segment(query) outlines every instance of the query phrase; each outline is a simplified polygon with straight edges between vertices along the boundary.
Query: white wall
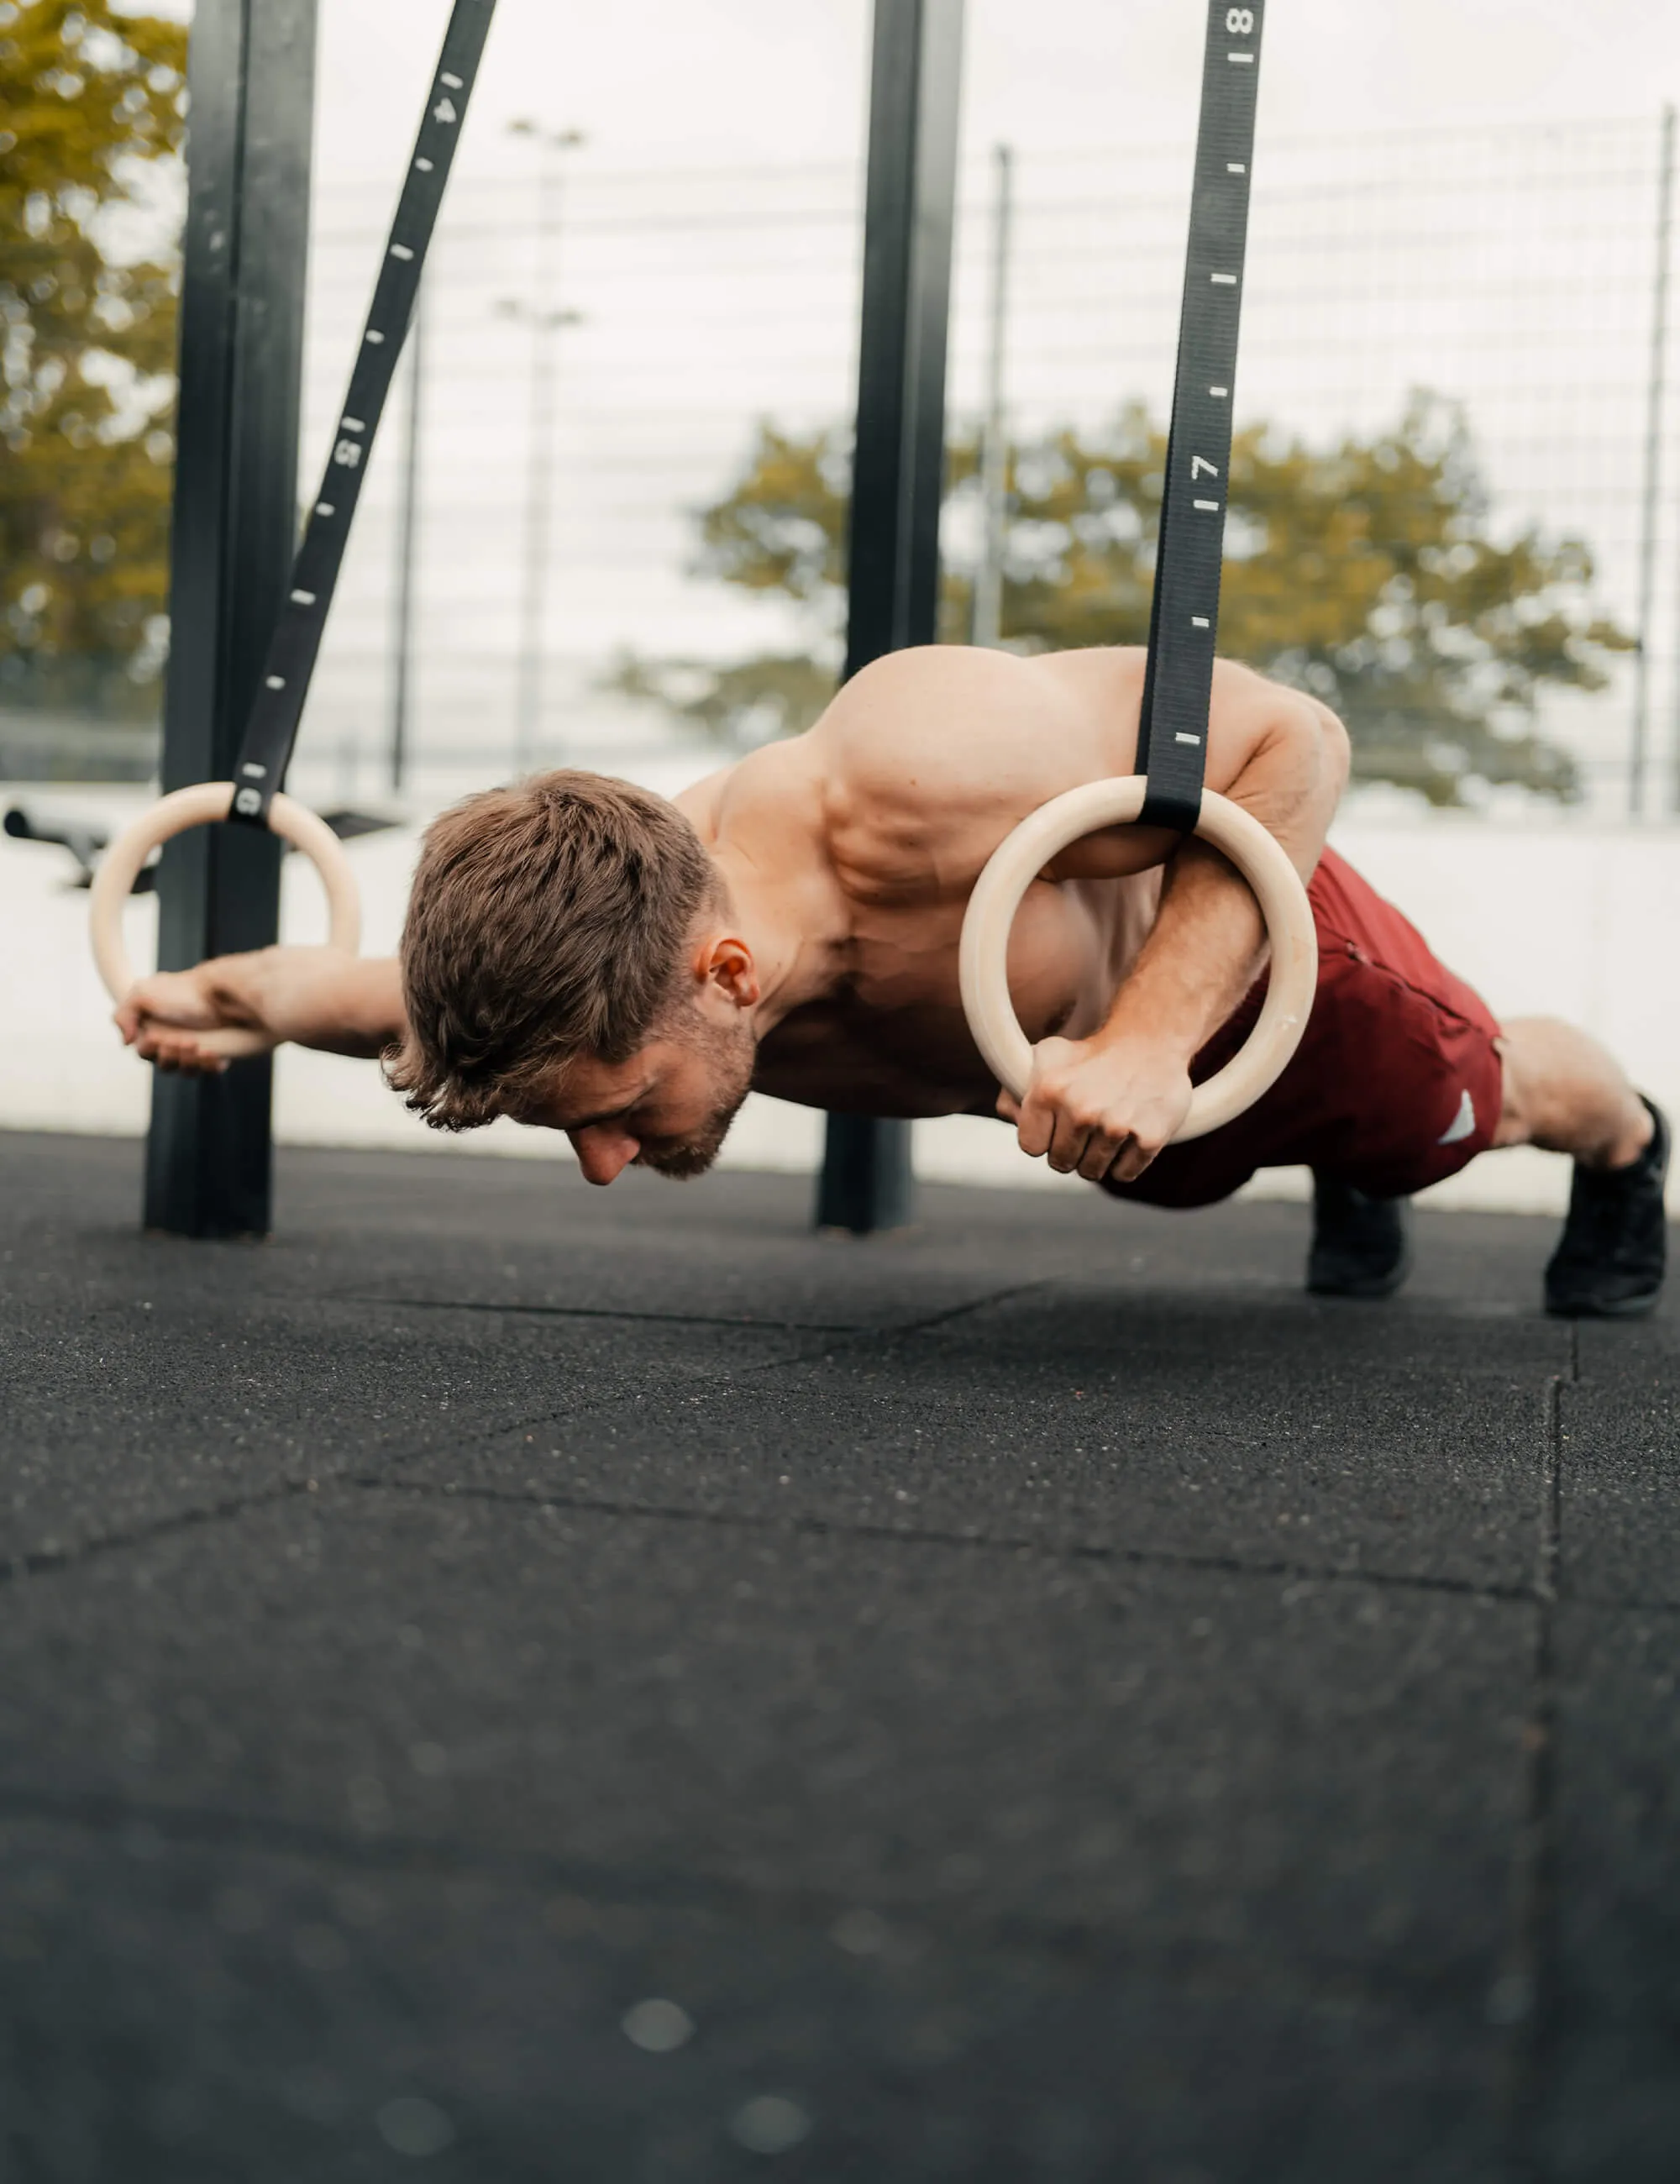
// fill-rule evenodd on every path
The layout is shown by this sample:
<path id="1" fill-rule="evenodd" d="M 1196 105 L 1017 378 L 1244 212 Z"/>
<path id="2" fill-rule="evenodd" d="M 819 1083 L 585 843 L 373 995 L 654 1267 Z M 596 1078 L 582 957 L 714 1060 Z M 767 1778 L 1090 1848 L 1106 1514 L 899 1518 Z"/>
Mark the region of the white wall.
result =
<path id="1" fill-rule="evenodd" d="M 1478 988 L 1498 1013 L 1555 1012 L 1586 1026 L 1622 1056 L 1639 1084 L 1673 1112 L 1680 1112 L 1680 1023 L 1667 946 L 1680 928 L 1680 829 L 1588 827 L 1572 822 L 1512 829 L 1458 817 L 1380 824 L 1352 816 L 1337 827 L 1336 843 L 1376 886 L 1405 908 L 1447 962 Z M 70 867 L 63 852 L 0 839 L 0 927 L 8 937 L 3 974 L 4 1037 L 0 1045 L 0 1127 L 129 1134 L 145 1128 L 148 1072 L 117 1045 L 86 944 L 86 894 L 63 884 Z M 276 1131 L 286 1143 L 470 1148 L 493 1155 L 569 1158 L 564 1142 L 504 1123 L 468 1140 L 442 1139 L 405 1114 L 369 1065 L 290 1050 L 279 1057 Z M 916 1164 L 923 1176 L 980 1184 L 1084 1189 L 1021 1156 L 1007 1128 L 981 1118 L 958 1117 L 917 1126 Z M 1436 1203 L 1521 1210 L 1560 1209 L 1567 1195 L 1566 1163 L 1525 1151 L 1488 1156 L 1428 1196 Z M 724 1156 L 728 1166 L 804 1170 L 815 1164 L 821 1120 L 815 1112 L 754 1097 L 743 1112 Z M 393 947 L 413 861 L 414 836 L 407 831 L 366 837 L 348 845 L 364 886 L 370 950 Z M 15 789 L 7 798 L 41 811 L 90 810 L 115 818 L 144 801 L 143 791 Z M 286 860 L 282 928 L 291 939 L 320 938 L 325 921 L 313 876 L 296 858 Z M 136 962 L 150 960 L 154 911 L 143 897 L 130 907 L 131 950 Z M 1299 1195 L 1303 1174 L 1279 1170 L 1253 1186 L 1272 1195 Z"/>

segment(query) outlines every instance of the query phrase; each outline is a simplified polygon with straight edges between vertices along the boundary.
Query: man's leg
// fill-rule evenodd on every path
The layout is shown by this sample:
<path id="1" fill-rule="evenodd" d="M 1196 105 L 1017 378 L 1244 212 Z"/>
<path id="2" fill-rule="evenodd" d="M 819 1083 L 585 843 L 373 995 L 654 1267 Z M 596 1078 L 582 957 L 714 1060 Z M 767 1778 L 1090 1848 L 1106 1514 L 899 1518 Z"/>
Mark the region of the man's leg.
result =
<path id="1" fill-rule="evenodd" d="M 1561 1316 L 1633 1317 L 1650 1310 L 1661 1287 L 1666 1266 L 1666 1227 L 1663 1198 L 1670 1134 L 1660 1112 L 1638 1095 L 1615 1060 L 1590 1036 L 1556 1019 L 1532 1017 L 1505 1022 L 1499 1045 L 1503 1072 L 1501 1116 L 1493 1139 L 1494 1148 L 1525 1144 L 1569 1156 L 1576 1164 L 1568 1220 L 1545 1274 L 1547 1309 Z"/>
<path id="2" fill-rule="evenodd" d="M 1311 1294 L 1366 1301 L 1383 1300 L 1399 1290 L 1411 1268 L 1410 1211 L 1406 1197 L 1377 1197 L 1362 1191 L 1341 1177 L 1322 1170 L 1313 1171 L 1313 1223 L 1305 1284 Z"/>
<path id="3" fill-rule="evenodd" d="M 1494 1148 L 1524 1144 L 1568 1155 L 1583 1167 L 1598 1171 L 1623 1167 L 1637 1161 L 1655 1134 L 1653 1116 L 1614 1058 L 1590 1036 L 1562 1021 L 1547 1017 L 1524 1017 L 1505 1021 L 1498 1044 L 1503 1070 L 1502 1112 L 1493 1140 Z"/>

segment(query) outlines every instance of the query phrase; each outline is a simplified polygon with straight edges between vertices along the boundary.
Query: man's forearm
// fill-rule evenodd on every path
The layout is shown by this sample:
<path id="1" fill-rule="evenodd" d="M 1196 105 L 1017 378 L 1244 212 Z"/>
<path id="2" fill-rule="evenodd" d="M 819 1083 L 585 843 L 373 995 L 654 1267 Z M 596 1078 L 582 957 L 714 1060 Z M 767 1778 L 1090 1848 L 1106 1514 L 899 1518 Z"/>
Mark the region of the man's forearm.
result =
<path id="1" fill-rule="evenodd" d="M 1265 928 L 1255 900 L 1246 883 L 1215 850 L 1195 841 L 1185 843 L 1168 867 L 1156 922 L 1117 994 L 1099 1039 L 1143 1038 L 1172 1049 L 1187 1064 L 1216 1028 L 1232 1014 L 1263 968 L 1266 956 Z"/>
<path id="2" fill-rule="evenodd" d="M 1248 883 L 1217 850 L 1193 838 L 1176 851 L 1166 869 L 1157 919 L 1130 972 L 1121 986 L 1100 1038 L 1144 1038 L 1170 1047 L 1188 1062 L 1238 1006 L 1266 965 L 1267 944 L 1264 921 Z M 1346 774 L 1346 740 L 1339 722 L 1324 709 L 1304 699 L 1281 717 L 1225 793 L 1273 834 L 1305 881 L 1316 868 Z"/>
<path id="3" fill-rule="evenodd" d="M 375 1058 L 405 1030 L 399 970 L 395 958 L 368 959 L 350 956 L 334 948 L 275 947 L 208 961 L 202 969 L 226 1019 L 308 1047 L 359 1057 Z"/>

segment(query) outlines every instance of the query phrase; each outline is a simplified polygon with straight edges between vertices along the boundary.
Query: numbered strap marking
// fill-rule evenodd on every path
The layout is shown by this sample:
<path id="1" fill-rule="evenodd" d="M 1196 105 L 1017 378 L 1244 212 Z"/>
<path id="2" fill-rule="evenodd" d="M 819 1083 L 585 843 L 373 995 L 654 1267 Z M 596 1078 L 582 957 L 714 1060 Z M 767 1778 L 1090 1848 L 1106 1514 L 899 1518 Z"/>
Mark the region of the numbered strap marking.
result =
<path id="1" fill-rule="evenodd" d="M 421 117 L 323 482 L 304 532 L 234 768 L 235 778 L 259 784 L 237 792 L 236 816 L 265 826 L 270 799 L 283 783 L 370 452 L 411 320 L 418 285 L 497 0 L 454 0 L 428 108 Z"/>
<path id="2" fill-rule="evenodd" d="M 1211 0 L 1206 13 L 1201 101 L 1177 354 L 1139 738 L 1139 767 L 1149 781 L 1143 819 L 1188 833 L 1199 818 L 1217 630 L 1221 567 L 1227 502 L 1219 485 L 1229 469 L 1232 406 L 1265 0 L 1232 7 Z"/>

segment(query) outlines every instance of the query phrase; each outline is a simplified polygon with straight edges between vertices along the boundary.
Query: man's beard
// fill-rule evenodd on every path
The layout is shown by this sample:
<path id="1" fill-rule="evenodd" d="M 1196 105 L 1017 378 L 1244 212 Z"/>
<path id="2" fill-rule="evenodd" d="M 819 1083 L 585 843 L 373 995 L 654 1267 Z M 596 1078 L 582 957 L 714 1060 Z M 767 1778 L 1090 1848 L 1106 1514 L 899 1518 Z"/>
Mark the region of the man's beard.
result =
<path id="1" fill-rule="evenodd" d="M 687 1138 L 643 1144 L 632 1164 L 671 1179 L 692 1179 L 707 1173 L 715 1163 L 733 1121 L 751 1088 L 757 1044 L 748 1024 L 729 1028 L 707 1022 L 696 1009 L 684 1028 L 686 1039 L 711 1067 L 726 1091 L 701 1128 Z"/>

